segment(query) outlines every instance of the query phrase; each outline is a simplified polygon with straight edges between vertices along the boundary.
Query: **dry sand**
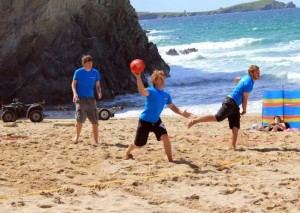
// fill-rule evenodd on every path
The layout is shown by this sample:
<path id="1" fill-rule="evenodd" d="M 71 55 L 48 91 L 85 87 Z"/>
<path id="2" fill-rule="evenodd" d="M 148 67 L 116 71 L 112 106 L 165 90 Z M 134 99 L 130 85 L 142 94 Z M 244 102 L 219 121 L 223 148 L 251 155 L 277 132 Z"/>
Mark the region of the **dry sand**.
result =
<path id="1" fill-rule="evenodd" d="M 18 121 L 16 127 L 5 127 L 0 120 L 0 212 L 164 212 L 300 212 L 300 131 L 282 132 L 261 132 L 250 129 L 253 123 L 260 123 L 260 115 L 248 115 L 243 117 L 238 143 L 238 151 L 228 150 L 231 133 L 227 122 L 198 124 L 190 129 L 186 127 L 188 120 L 181 117 L 162 117 L 171 139 L 174 163 L 167 162 L 162 143 L 155 140 L 154 134 L 150 134 L 148 144 L 142 149 L 132 151 L 135 159 L 123 160 L 124 153 L 129 143 L 133 142 L 138 118 L 114 118 L 100 122 L 100 146 L 93 147 L 91 128 L 89 122 L 84 125 L 81 139 L 78 144 L 73 144 L 72 140 L 75 130 L 73 119 L 47 119 L 40 123 L 32 123 L 28 120 Z"/>

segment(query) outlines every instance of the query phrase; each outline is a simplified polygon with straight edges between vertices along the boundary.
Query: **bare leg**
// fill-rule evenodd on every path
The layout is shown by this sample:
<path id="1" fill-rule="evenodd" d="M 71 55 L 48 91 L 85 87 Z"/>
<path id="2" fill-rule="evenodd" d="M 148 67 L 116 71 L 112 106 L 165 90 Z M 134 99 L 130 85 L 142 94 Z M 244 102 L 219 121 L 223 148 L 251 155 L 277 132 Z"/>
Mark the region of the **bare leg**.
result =
<path id="1" fill-rule="evenodd" d="M 126 151 L 125 155 L 126 159 L 132 158 L 133 157 L 131 153 L 131 151 L 135 149 L 136 148 L 138 147 L 133 143 L 131 144 L 130 144 L 126 150 Z"/>
<path id="2" fill-rule="evenodd" d="M 99 144 L 98 139 L 98 125 L 96 124 L 92 124 L 93 132 L 93 133 L 95 144 Z"/>
<path id="3" fill-rule="evenodd" d="M 163 141 L 164 145 L 165 152 L 168 158 L 169 163 L 170 162 L 173 162 L 172 155 L 171 144 L 169 138 L 167 134 L 165 134 L 161 136 L 161 140 Z"/>
<path id="4" fill-rule="evenodd" d="M 77 143 L 79 139 L 81 131 L 83 124 L 78 122 L 76 124 L 76 135 L 74 139 L 74 142 Z"/>
<path id="5" fill-rule="evenodd" d="M 215 122 L 217 121 L 215 115 L 208 115 L 200 117 L 199 117 L 195 119 L 192 119 L 188 124 L 188 128 L 192 127 L 193 125 L 201 122 Z"/>
<path id="6" fill-rule="evenodd" d="M 231 144 L 233 149 L 236 150 L 236 145 L 239 129 L 237 127 L 233 127 L 232 130 L 232 144 Z"/>

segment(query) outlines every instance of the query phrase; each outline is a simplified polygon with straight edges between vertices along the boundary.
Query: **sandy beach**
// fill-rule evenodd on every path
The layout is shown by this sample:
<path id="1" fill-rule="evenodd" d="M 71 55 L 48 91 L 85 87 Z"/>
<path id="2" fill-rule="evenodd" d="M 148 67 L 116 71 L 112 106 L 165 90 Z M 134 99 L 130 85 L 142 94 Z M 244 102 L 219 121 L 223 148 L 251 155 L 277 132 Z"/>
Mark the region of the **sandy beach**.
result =
<path id="1" fill-rule="evenodd" d="M 0 120 L 0 212 L 300 212 L 300 131 L 272 132 L 260 132 L 251 128 L 252 124 L 261 123 L 261 115 L 253 115 L 242 116 L 238 144 L 238 151 L 229 150 L 229 143 L 231 132 L 228 128 L 228 122 L 198 124 L 187 130 L 188 119 L 175 116 L 162 117 L 171 139 L 174 163 L 168 162 L 161 142 L 156 141 L 154 134 L 150 134 L 148 143 L 143 149 L 133 150 L 134 159 L 124 160 L 125 149 L 134 139 L 138 118 L 112 118 L 107 121 L 100 121 L 100 146 L 94 147 L 90 123 L 85 123 L 79 143 L 75 144 L 71 141 L 75 132 L 75 119 L 46 119 L 41 123 L 33 123 L 28 120 L 18 120 L 15 127 L 6 127 Z"/>

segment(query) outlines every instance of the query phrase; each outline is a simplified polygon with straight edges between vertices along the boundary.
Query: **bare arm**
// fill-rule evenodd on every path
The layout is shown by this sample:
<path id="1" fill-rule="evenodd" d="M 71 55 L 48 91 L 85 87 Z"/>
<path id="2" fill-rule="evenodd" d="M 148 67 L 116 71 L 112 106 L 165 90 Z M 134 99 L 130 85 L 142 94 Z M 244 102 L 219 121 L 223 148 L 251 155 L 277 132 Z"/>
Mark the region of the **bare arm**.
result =
<path id="1" fill-rule="evenodd" d="M 76 90 L 77 80 L 73 79 L 71 86 L 72 87 L 73 95 L 73 102 L 77 102 L 79 99 L 78 95 Z"/>
<path id="2" fill-rule="evenodd" d="M 234 82 L 235 86 L 236 85 L 239 83 L 240 79 L 240 77 L 235 77 Z"/>
<path id="3" fill-rule="evenodd" d="M 243 95 L 242 104 L 242 110 L 243 110 L 241 114 L 242 115 L 246 114 L 247 110 L 247 106 L 248 98 L 250 94 L 251 93 L 245 93 L 244 91 Z"/>
<path id="4" fill-rule="evenodd" d="M 188 112 L 185 110 L 183 111 L 181 110 L 176 106 L 172 103 L 173 104 L 169 104 L 168 106 L 173 112 L 177 114 L 182 115 L 182 116 L 187 118 L 191 116 L 192 114 Z"/>
<path id="5" fill-rule="evenodd" d="M 133 73 L 135 75 L 137 82 L 138 90 L 141 95 L 146 97 L 150 94 L 149 93 L 145 88 L 141 79 L 141 74 L 137 74 Z"/>
<path id="6" fill-rule="evenodd" d="M 99 99 L 103 98 L 102 97 L 102 93 L 101 88 L 100 81 L 97 81 L 96 84 L 96 88 L 98 100 Z"/>

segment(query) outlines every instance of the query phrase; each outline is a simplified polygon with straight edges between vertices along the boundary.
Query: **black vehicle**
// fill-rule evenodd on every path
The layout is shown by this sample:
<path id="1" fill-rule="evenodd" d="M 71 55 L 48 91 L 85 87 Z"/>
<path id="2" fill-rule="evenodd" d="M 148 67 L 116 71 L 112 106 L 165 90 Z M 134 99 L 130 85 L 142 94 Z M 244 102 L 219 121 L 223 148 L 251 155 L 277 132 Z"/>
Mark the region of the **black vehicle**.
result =
<path id="1" fill-rule="evenodd" d="M 3 112 L 1 116 L 3 122 L 14 122 L 19 118 L 28 118 L 33 122 L 42 122 L 44 118 L 43 109 L 42 105 L 45 104 L 45 101 L 37 103 L 29 104 L 24 104 L 21 102 L 19 102 L 19 99 L 15 98 L 11 104 L 7 105 L 2 105 L 2 110 Z"/>
<path id="2" fill-rule="evenodd" d="M 114 114 L 119 111 L 123 110 L 123 109 L 122 105 L 121 107 L 112 107 L 111 109 L 103 108 L 98 108 L 98 114 L 99 120 L 107 120 L 111 117 L 114 117 Z"/>

